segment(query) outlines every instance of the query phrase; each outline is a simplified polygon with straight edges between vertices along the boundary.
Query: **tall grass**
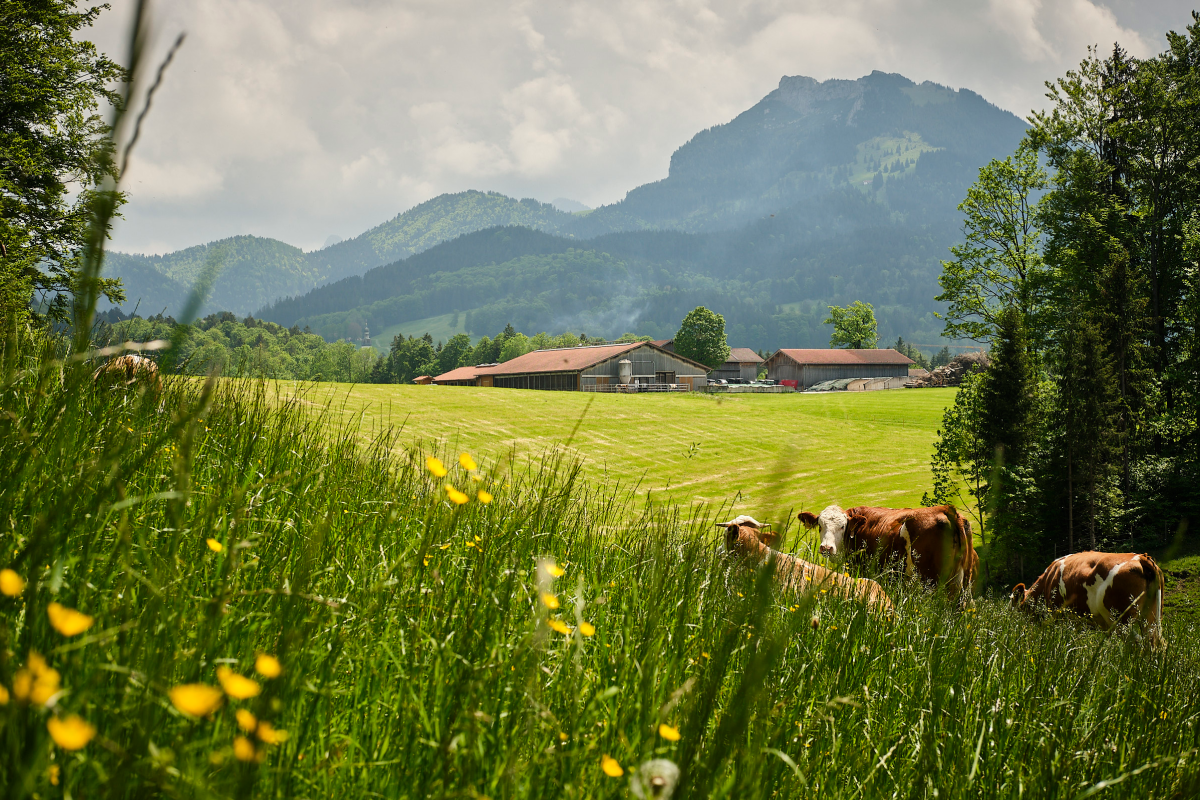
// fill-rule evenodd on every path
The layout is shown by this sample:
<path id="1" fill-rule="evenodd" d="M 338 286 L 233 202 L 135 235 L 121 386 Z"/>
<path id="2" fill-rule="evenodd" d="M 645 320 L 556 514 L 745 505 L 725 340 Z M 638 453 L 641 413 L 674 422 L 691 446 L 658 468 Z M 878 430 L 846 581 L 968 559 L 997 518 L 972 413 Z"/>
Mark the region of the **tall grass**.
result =
<path id="1" fill-rule="evenodd" d="M 162 393 L 93 384 L 85 364 L 52 343 L 12 334 L 4 341 L 0 408 L 0 564 L 27 580 L 18 597 L 0 597 L 0 681 L 10 698 L 0 709 L 0 782 L 7 796 L 354 797 L 625 797 L 636 765 L 664 757 L 682 768 L 676 797 L 1189 797 L 1200 791 L 1197 763 L 1200 657 L 1192 625 L 1167 618 L 1168 653 L 1152 657 L 1134 639 L 1091 632 L 1065 620 L 1030 621 L 987 599 L 965 613 L 921 589 L 889 581 L 900 617 L 889 625 L 836 598 L 780 596 L 769 579 L 717 556 L 710 518 L 685 523 L 673 506 L 635 504 L 631 487 L 587 482 L 561 454 L 482 465 L 471 477 L 454 454 L 396 447 L 396 430 L 381 431 L 364 447 L 358 430 L 313 413 L 304 396 L 284 399 L 259 382 L 169 379 Z M 192 719 L 172 704 L 171 689 L 196 682 L 218 687 L 221 666 L 258 681 L 262 693 Z M 15 680 L 36 651 L 59 673 L 61 689 L 44 703 L 18 700 Z M 75 714 L 96 728 L 96 737 L 76 751 L 54 744 L 46 723 Z M 46 609 L 52 601 L 95 617 L 90 629 L 67 637 L 53 627 Z M 273 745 L 238 728 L 238 708 L 288 735 Z M 258 653 L 276 655 L 284 671 L 273 679 L 254 673 Z M 426 469 L 426 456 L 439 455 L 450 472 L 437 479 Z M 447 482 L 470 497 L 461 507 L 449 499 Z M 614 778 L 600 767 L 606 755 L 624 770 Z"/>

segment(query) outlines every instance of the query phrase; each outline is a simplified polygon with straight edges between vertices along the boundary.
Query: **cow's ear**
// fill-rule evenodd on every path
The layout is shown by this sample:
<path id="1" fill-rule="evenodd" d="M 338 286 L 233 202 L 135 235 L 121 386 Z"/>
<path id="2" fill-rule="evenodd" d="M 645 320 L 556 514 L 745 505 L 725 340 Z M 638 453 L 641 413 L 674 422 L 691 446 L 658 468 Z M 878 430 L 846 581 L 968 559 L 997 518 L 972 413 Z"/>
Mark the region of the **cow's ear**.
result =
<path id="1" fill-rule="evenodd" d="M 769 530 L 757 529 L 756 533 L 760 542 L 769 547 L 776 549 L 781 540 L 781 536 L 776 532 Z"/>
<path id="2" fill-rule="evenodd" d="M 818 517 L 810 512 L 805 512 L 799 513 L 798 518 L 806 529 L 811 529 L 817 526 L 818 522 Z"/>
<path id="3" fill-rule="evenodd" d="M 1010 596 L 1013 607 L 1017 607 L 1024 603 L 1026 594 L 1026 587 L 1024 583 L 1019 583 L 1014 587 Z"/>
<path id="4" fill-rule="evenodd" d="M 857 526 L 865 521 L 866 517 L 860 514 L 847 516 L 846 531 L 848 533 L 855 529 Z"/>

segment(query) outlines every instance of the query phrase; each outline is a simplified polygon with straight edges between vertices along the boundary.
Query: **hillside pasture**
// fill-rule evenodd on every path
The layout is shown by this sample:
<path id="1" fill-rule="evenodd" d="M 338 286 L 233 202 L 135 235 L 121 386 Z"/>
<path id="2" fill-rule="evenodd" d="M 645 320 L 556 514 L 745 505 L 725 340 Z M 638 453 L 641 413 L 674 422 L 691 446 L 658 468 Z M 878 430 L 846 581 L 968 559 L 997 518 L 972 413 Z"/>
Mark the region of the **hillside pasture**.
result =
<path id="1" fill-rule="evenodd" d="M 930 484 L 929 461 L 943 410 L 952 401 L 954 389 L 811 394 L 619 394 L 537 391 L 467 387 L 279 384 L 283 396 L 301 396 L 310 406 L 330 409 L 330 420 L 359 427 L 364 435 L 392 426 L 401 428 L 397 441 L 404 446 L 468 451 L 493 457 L 535 458 L 550 448 L 564 447 L 581 460 L 587 477 L 612 481 L 660 501 L 722 506 L 763 520 L 780 521 L 792 510 L 819 510 L 829 504 L 915 507 Z"/>
<path id="2" fill-rule="evenodd" d="M 687 431 L 730 415 L 724 431 L 790 409 L 801 454 L 864 430 L 878 442 L 908 429 L 876 406 L 885 397 L 662 398 L 403 390 L 409 407 L 440 401 L 438 415 L 407 415 L 403 436 L 367 433 L 352 421 L 371 412 L 343 388 L 325 412 L 313 413 L 314 395 L 281 400 L 265 383 L 169 381 L 162 397 L 95 388 L 81 365 L 61 367 L 46 350 L 40 359 L 7 354 L 0 391 L 0 508 L 6 577 L 0 604 L 0 681 L 10 701 L 0 707 L 0 781 L 12 796 L 205 797 L 630 797 L 632 774 L 649 759 L 669 759 L 681 770 L 676 797 L 773 798 L 1192 797 L 1199 791 L 1200 641 L 1192 621 L 1167 617 L 1168 653 L 1149 654 L 1133 634 L 1104 635 L 1063 619 L 1028 620 L 991 599 L 966 612 L 892 576 L 882 578 L 899 611 L 890 623 L 827 594 L 781 595 L 770 578 L 714 553 L 713 508 L 646 502 L 628 478 L 604 477 L 597 436 L 580 439 L 594 412 Z M 867 490 L 883 477 L 846 477 L 872 462 L 847 458 L 826 491 Z M 505 447 L 564 442 L 591 400 L 570 449 L 532 451 L 507 460 Z M 935 417 L 936 393 L 913 393 L 910 400 Z M 594 447 L 582 470 L 574 459 Z"/>

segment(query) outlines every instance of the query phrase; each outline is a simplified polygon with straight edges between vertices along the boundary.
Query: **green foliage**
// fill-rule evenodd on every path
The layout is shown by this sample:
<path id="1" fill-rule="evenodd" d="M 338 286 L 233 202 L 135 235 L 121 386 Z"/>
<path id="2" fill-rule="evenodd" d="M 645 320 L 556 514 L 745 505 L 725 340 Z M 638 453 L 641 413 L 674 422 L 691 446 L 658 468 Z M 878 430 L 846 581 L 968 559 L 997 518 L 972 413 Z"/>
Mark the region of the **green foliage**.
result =
<path id="1" fill-rule="evenodd" d="M 388 355 L 380 360 L 377 364 L 371 378 L 371 383 L 410 383 L 415 378 L 423 375 L 434 376 L 443 372 L 438 365 L 438 354 L 435 350 L 432 339 L 428 333 L 421 337 L 405 337 L 398 335 L 394 338 Z"/>
<path id="2" fill-rule="evenodd" d="M 1025 458 L 1033 424 L 1032 415 L 1038 378 L 1035 366 L 1030 356 L 1030 346 L 1026 333 L 1021 312 L 1014 307 L 1010 306 L 997 313 L 995 341 L 991 353 L 991 362 L 981 389 L 982 422 L 980 436 L 988 451 L 994 452 L 998 464 L 1019 465 Z"/>
<path id="3" fill-rule="evenodd" d="M 988 506 L 989 480 L 994 452 L 980 434 L 984 423 L 983 389 L 985 381 L 984 373 L 972 372 L 965 375 L 951 405 L 944 412 L 931 463 L 933 490 L 922 497 L 921 506 L 953 504 L 969 512 L 974 519 L 977 531 L 983 543 L 987 542 L 986 513 Z M 964 487 L 969 498 L 963 496 Z"/>
<path id="4" fill-rule="evenodd" d="M 279 397 L 264 383 L 167 379 L 162 395 L 92 385 L 90 363 L 60 361 L 54 348 L 7 338 L 0 367 L 0 508 L 7 545 L 1 563 L 28 581 L 18 597 L 0 597 L 0 630 L 8 660 L 2 680 L 11 697 L 0 716 L 0 783 L 32 795 L 268 797 L 625 795 L 631 770 L 650 758 L 668 758 L 682 769 L 678 796 L 762 799 L 862 788 L 862 794 L 958 798 L 1051 796 L 1065 785 L 1111 798 L 1194 796 L 1200 788 L 1190 723 L 1200 712 L 1200 649 L 1195 624 L 1167 616 L 1171 659 L 1147 658 L 1139 645 L 1060 620 L 1038 626 L 986 597 L 968 614 L 921 588 L 884 577 L 899 614 L 887 625 L 837 597 L 781 595 L 770 577 L 713 554 L 713 510 L 635 502 L 630 489 L 583 480 L 578 465 L 551 450 L 528 462 L 479 459 L 478 484 L 457 466 L 457 453 L 400 446 L 395 429 L 370 432 L 341 422 L 337 405 L 314 406 L 311 396 Z M 172 705 L 170 689 L 194 682 L 216 687 L 223 667 L 254 679 L 263 691 L 190 719 Z M 35 652 L 43 654 L 64 689 L 48 710 L 14 699 L 12 676 Z M 235 758 L 239 709 L 290 735 L 278 745 L 249 740 L 262 761 Z M 99 732 L 94 740 L 71 754 L 51 744 L 46 720 L 77 713 Z M 46 609 L 52 601 L 94 617 L 88 632 L 68 639 L 51 627 Z M 450 503 L 443 484 L 487 488 L 494 501 Z M 273 679 L 255 673 L 258 652 L 278 656 L 284 671 Z M 424 467 L 426 455 L 440 455 L 451 474 L 435 478 Z M 627 773 L 611 779 L 599 767 L 607 754 Z M 660 736 L 661 723 L 679 730 L 678 742 Z M 555 580 L 538 559 L 566 568 Z"/>
<path id="5" fill-rule="evenodd" d="M 1050 277 L 1043 262 L 1040 245 L 1041 230 L 1033 195 L 1047 188 L 1046 174 L 1038 162 L 1038 150 L 1025 140 L 1013 155 L 1002 160 L 994 160 L 979 170 L 979 177 L 959 207 L 964 216 L 964 243 L 950 247 L 954 259 L 942 262 L 941 293 L 936 299 L 949 305 L 945 315 L 945 336 L 991 342 L 997 334 L 1000 315 L 1009 307 L 1017 308 L 1036 342 L 1040 343 L 1044 334 L 1043 307 Z"/>
<path id="6" fill-rule="evenodd" d="M 105 6 L 77 10 L 72 0 L 43 0 L 31 2 L 0 2 L 0 151 L 0 325 L 25 318 L 32 302 L 58 322 L 67 320 L 69 295 L 78 290 L 80 259 L 86 239 L 91 205 L 96 201 L 100 183 L 117 175 L 108 126 L 98 112 L 103 104 L 120 107 L 124 100 L 111 84 L 122 80 L 125 72 L 112 61 L 98 53 L 93 43 L 77 39 L 92 25 Z M 95 287 L 115 303 L 124 300 L 119 282 L 104 280 Z M 123 198 L 115 194 L 112 200 L 118 207 Z"/>
<path id="7" fill-rule="evenodd" d="M 684 318 L 674 338 L 674 349 L 677 354 L 715 369 L 728 359 L 730 351 L 726 338 L 724 317 L 700 306 L 689 312 Z"/>
<path id="8" fill-rule="evenodd" d="M 873 305 L 857 301 L 844 308 L 829 305 L 829 315 L 823 324 L 835 326 L 830 338 L 830 347 L 845 347 L 853 349 L 867 349 L 876 347 L 878 340 L 878 326 L 875 318 Z"/>
<path id="9" fill-rule="evenodd" d="M 948 346 L 944 346 L 930 359 L 930 368 L 932 369 L 949 364 L 952 359 L 952 356 Z"/>

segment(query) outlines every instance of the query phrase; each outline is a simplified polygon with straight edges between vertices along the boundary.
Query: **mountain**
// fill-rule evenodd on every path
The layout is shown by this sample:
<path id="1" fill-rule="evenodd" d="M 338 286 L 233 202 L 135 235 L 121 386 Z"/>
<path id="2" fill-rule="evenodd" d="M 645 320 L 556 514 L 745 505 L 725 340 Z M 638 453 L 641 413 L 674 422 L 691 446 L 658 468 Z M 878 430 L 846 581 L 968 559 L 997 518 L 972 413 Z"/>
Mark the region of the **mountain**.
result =
<path id="1" fill-rule="evenodd" d="M 1027 125 L 973 93 L 877 72 L 855 81 L 784 77 L 775 91 L 730 122 L 699 133 L 674 153 L 667 178 L 631 190 L 622 201 L 546 225 L 540 233 L 510 228 L 486 230 L 438 245 L 419 255 L 263 308 L 259 315 L 286 325 L 305 324 L 328 338 L 352 336 L 368 323 L 375 332 L 442 315 L 461 316 L 472 335 L 493 334 L 509 322 L 525 332 L 574 330 L 611 337 L 629 331 L 667 338 L 690 308 L 703 304 L 725 315 L 731 342 L 750 347 L 825 346 L 827 305 L 863 300 L 875 305 L 883 340 L 899 335 L 927 346 L 940 346 L 941 321 L 935 317 L 940 261 L 959 237 L 960 216 L 956 208 L 983 164 L 1013 152 Z M 575 275 L 572 270 L 596 270 L 594 275 Z"/>
<path id="2" fill-rule="evenodd" d="M 467 191 L 433 198 L 349 240 L 339 241 L 309 254 L 278 240 L 249 236 L 239 236 L 159 256 L 147 256 L 110 252 L 106 258 L 105 275 L 121 277 L 127 290 L 126 312 L 142 301 L 142 307 L 178 314 L 209 256 L 221 257 L 222 267 L 201 313 L 226 310 L 245 315 L 282 297 L 302 294 L 320 285 L 362 273 L 374 267 L 399 260 L 466 233 L 501 225 L 519 225 L 540 230 L 557 231 L 573 216 L 532 199 L 517 200 L 494 192 Z"/>

